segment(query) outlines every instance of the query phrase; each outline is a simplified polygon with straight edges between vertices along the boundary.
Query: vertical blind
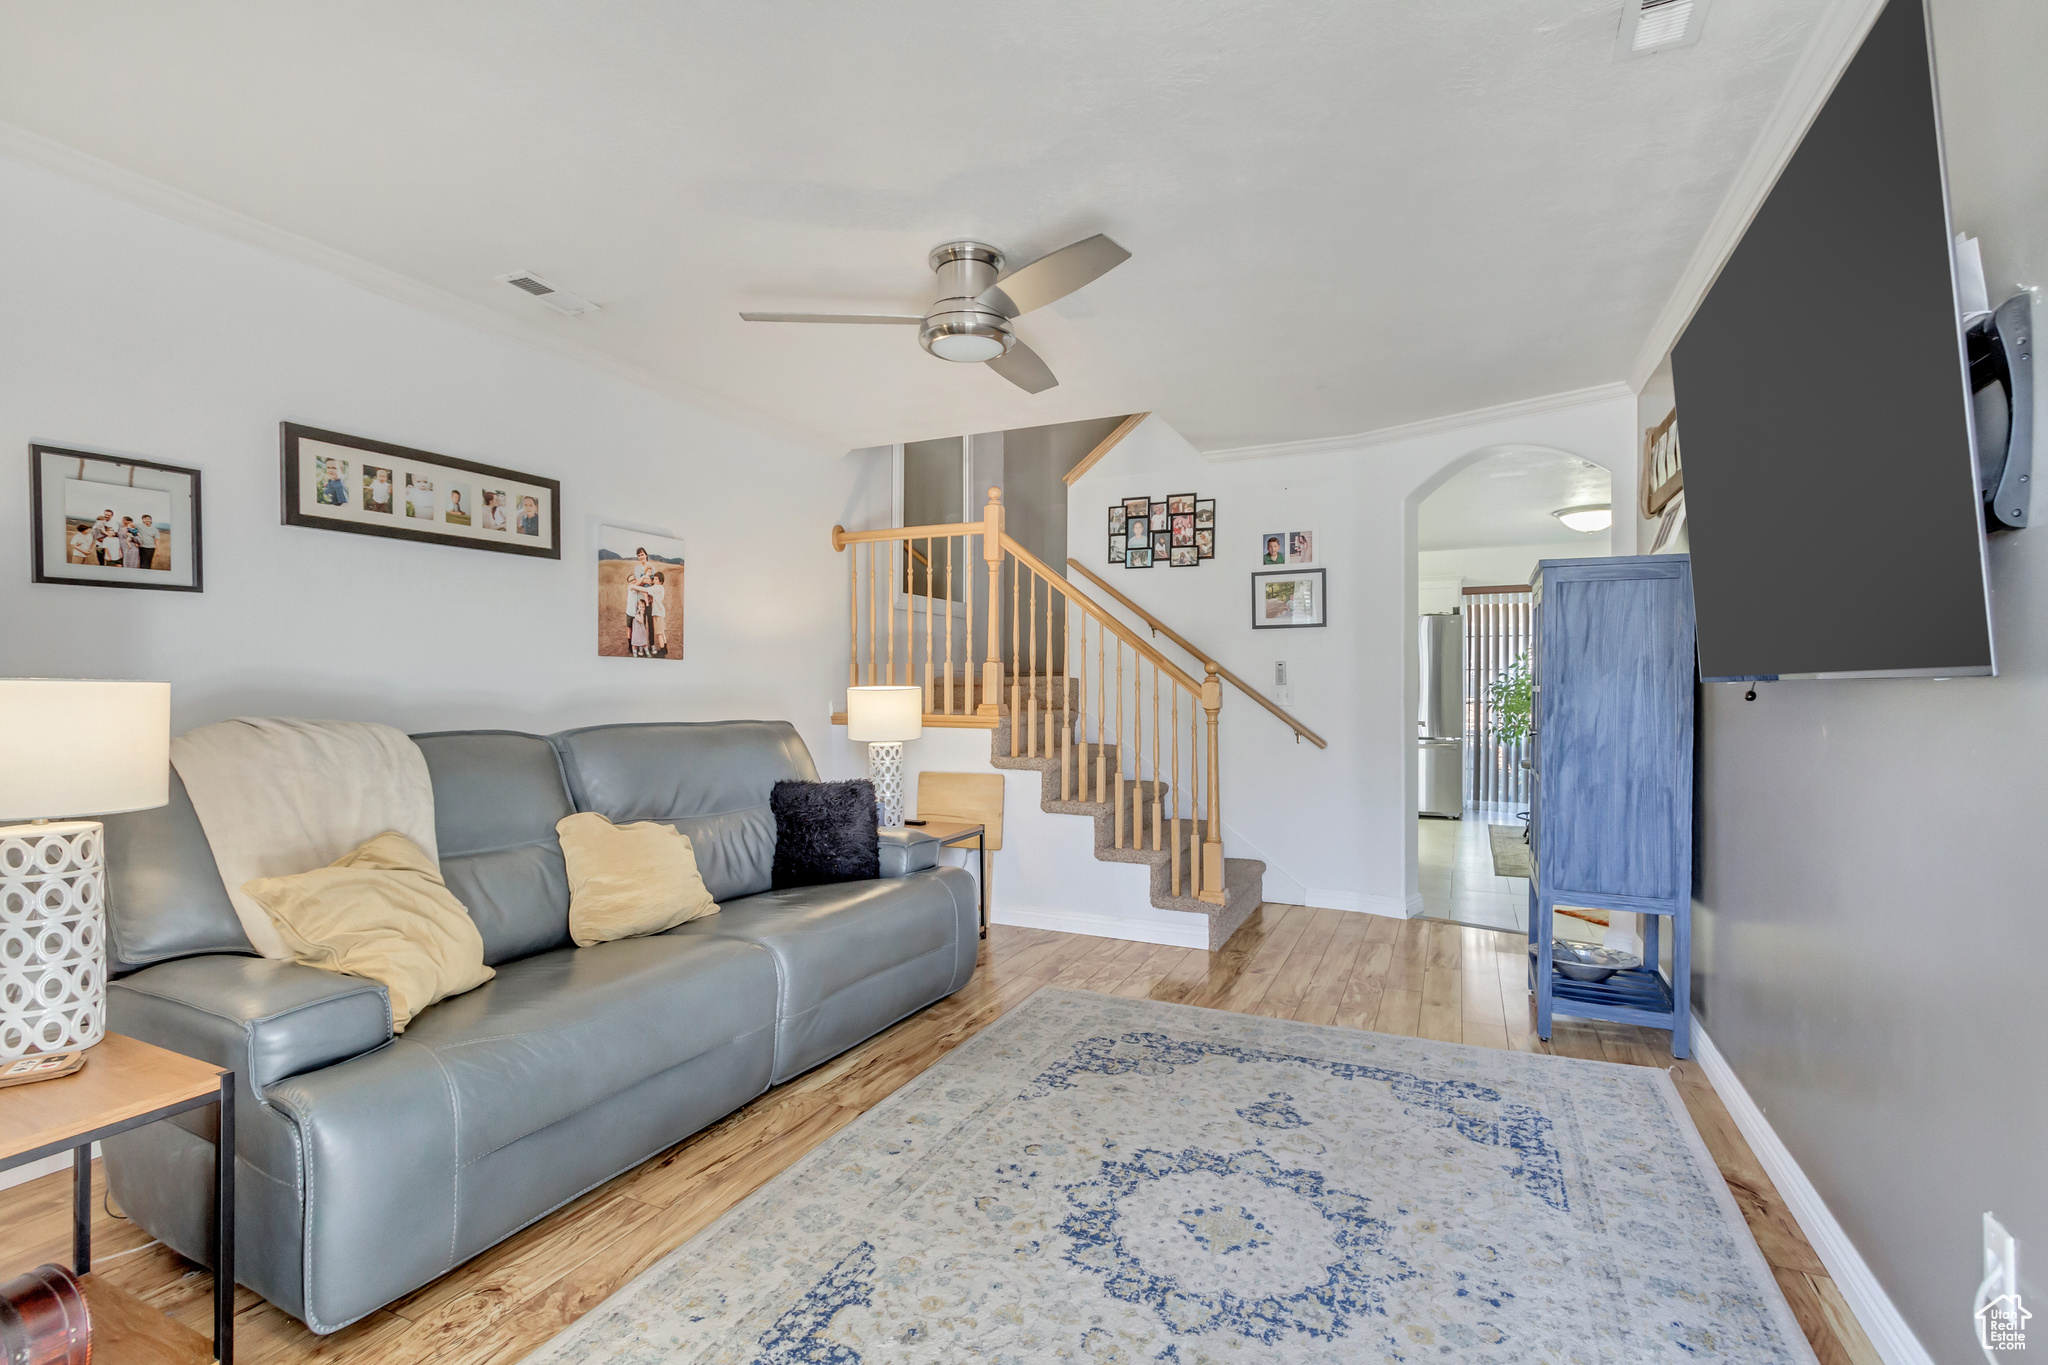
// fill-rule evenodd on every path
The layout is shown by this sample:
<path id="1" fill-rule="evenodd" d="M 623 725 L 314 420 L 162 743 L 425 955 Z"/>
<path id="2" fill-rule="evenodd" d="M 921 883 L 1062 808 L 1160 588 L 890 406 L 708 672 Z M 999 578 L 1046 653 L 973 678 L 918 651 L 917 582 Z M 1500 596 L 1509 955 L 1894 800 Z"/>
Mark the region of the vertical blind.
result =
<path id="1" fill-rule="evenodd" d="M 1465 588 L 1463 599 L 1466 672 L 1466 737 L 1469 759 L 1468 802 L 1481 806 L 1526 806 L 1528 799 L 1528 776 L 1522 765 L 1527 752 L 1525 740 L 1504 744 L 1499 735 L 1500 719 L 1488 700 L 1489 687 L 1531 649 L 1532 594 L 1524 587 Z"/>

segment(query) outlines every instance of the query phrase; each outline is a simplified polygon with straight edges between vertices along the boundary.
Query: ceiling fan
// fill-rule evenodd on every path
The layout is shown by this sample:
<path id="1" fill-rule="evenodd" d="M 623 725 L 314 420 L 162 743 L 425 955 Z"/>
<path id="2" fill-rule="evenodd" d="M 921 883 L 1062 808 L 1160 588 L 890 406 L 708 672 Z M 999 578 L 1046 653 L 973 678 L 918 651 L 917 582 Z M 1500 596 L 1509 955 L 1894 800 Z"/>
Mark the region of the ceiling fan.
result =
<path id="1" fill-rule="evenodd" d="M 935 357 L 962 363 L 983 363 L 1025 391 L 1038 394 L 1059 382 L 1042 359 L 1017 337 L 1009 321 L 1076 291 L 1130 258 L 1130 253 L 1105 235 L 1097 234 L 1061 248 L 1005 274 L 1003 253 L 991 245 L 971 240 L 950 241 L 931 250 L 928 263 L 938 277 L 938 298 L 923 315 L 784 313 L 741 312 L 742 319 L 751 322 L 836 323 L 919 326 L 919 343 Z"/>

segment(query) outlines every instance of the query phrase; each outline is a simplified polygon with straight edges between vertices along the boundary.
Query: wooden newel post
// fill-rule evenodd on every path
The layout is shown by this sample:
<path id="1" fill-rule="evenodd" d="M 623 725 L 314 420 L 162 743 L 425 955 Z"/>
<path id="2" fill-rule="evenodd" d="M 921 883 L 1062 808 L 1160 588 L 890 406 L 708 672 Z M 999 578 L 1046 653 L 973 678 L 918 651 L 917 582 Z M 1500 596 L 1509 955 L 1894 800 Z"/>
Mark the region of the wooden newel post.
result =
<path id="1" fill-rule="evenodd" d="M 978 715 L 994 716 L 998 714 L 1003 685 L 1000 652 L 1001 630 L 1000 584 L 1004 553 L 1002 543 L 1004 519 L 1000 488 L 990 487 L 983 522 L 983 554 L 988 574 L 986 626 L 986 646 Z"/>
<path id="2" fill-rule="evenodd" d="M 1201 692 L 1201 705 L 1206 715 L 1207 753 L 1207 813 L 1202 850 L 1202 887 L 1198 895 L 1202 901 L 1219 904 L 1226 900 L 1223 848 L 1220 817 L 1218 740 L 1222 685 L 1216 662 L 1208 662 Z"/>

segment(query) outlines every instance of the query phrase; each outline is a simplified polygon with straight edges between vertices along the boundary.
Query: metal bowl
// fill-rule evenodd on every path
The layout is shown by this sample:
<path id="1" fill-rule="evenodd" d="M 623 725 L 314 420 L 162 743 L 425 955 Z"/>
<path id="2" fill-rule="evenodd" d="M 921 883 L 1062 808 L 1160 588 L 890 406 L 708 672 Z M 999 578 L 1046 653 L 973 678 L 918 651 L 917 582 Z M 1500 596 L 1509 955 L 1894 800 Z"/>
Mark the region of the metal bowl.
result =
<path id="1" fill-rule="evenodd" d="M 1642 965 L 1641 959 L 1635 955 L 1610 949 L 1597 945 L 1557 941 L 1552 944 L 1552 964 L 1555 971 L 1572 980 L 1593 983 L 1604 981 L 1618 972 L 1637 969 Z M 1535 957 L 1536 945 L 1532 943 L 1529 947 L 1530 957 Z"/>

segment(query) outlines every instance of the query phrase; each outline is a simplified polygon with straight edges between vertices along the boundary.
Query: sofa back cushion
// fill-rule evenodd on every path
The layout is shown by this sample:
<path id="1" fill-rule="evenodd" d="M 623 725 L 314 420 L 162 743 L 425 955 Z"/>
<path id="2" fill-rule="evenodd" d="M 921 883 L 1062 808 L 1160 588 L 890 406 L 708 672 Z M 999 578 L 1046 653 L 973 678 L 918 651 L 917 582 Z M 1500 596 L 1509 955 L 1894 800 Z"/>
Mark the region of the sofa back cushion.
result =
<path id="1" fill-rule="evenodd" d="M 817 773 L 804 742 L 788 722 L 729 721 L 601 726 L 563 732 L 553 736 L 577 810 L 600 813 L 616 824 L 654 819 L 675 826 L 692 841 L 700 873 L 712 897 L 720 902 L 770 889 L 777 831 L 769 803 L 771 790 L 779 779 L 816 780 Z"/>
<path id="2" fill-rule="evenodd" d="M 467 731 L 414 735 L 427 761 L 434 792 L 436 833 L 442 877 L 448 888 L 466 907 L 484 939 L 484 961 L 491 966 L 569 945 L 569 887 L 555 824 L 574 810 L 555 749 L 544 737 L 508 731 Z"/>
<path id="3" fill-rule="evenodd" d="M 162 807 L 104 817 L 110 972 L 116 974 L 161 961 L 200 954 L 253 952 L 223 883 L 211 849 L 176 769 L 169 774 L 169 803 Z"/>

